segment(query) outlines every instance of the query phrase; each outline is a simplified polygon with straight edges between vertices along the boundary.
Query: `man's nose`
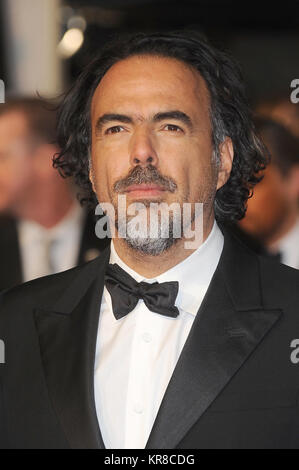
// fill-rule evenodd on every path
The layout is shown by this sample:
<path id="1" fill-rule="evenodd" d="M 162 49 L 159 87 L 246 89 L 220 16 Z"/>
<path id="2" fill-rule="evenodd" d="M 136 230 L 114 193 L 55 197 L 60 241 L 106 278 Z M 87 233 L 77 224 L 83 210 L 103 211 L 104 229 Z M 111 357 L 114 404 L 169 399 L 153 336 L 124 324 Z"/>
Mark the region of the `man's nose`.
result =
<path id="1" fill-rule="evenodd" d="M 141 166 L 148 166 L 148 164 L 155 166 L 158 162 L 158 156 L 155 148 L 153 136 L 151 136 L 149 132 L 142 130 L 144 131 L 136 131 L 131 139 L 130 146 L 130 162 L 132 166 L 140 165 Z"/>

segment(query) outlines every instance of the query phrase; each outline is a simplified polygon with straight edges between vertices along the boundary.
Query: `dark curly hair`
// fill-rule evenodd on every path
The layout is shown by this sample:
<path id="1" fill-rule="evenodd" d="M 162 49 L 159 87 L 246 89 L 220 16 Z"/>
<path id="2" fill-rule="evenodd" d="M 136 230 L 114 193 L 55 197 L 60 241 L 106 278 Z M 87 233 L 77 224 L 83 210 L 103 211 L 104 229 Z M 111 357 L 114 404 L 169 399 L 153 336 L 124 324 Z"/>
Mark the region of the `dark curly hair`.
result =
<path id="1" fill-rule="evenodd" d="M 54 165 L 64 177 L 74 176 L 76 182 L 84 191 L 81 201 L 96 205 L 96 199 L 89 180 L 89 153 L 91 138 L 90 107 L 94 92 L 100 81 L 110 67 L 119 61 L 135 55 L 150 55 L 174 58 L 183 62 L 196 69 L 205 80 L 210 94 L 210 112 L 214 152 L 217 156 L 219 145 L 227 136 L 231 138 L 234 149 L 234 159 L 230 177 L 225 185 L 217 191 L 214 206 L 216 219 L 220 222 L 232 222 L 242 218 L 246 210 L 246 202 L 255 184 L 261 179 L 258 173 L 263 170 L 268 162 L 268 156 L 265 148 L 256 134 L 246 98 L 242 76 L 239 67 L 229 55 L 213 47 L 205 38 L 193 31 L 180 31 L 161 33 L 140 33 L 127 35 L 107 44 L 81 74 L 69 92 L 65 96 L 58 114 L 58 140 L 61 150 L 54 158 Z"/>

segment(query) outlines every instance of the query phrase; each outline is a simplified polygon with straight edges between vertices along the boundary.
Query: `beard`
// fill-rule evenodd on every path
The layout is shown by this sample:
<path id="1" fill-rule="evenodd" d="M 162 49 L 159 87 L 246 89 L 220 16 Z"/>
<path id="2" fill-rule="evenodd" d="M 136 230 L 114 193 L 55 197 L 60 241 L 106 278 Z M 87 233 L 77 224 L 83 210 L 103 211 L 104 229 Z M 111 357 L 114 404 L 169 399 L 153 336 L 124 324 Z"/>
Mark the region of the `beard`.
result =
<path id="1" fill-rule="evenodd" d="M 160 206 L 163 200 L 157 200 L 145 199 L 132 202 L 129 207 L 138 209 L 138 203 L 142 204 L 139 220 L 136 223 L 136 218 L 128 213 L 128 207 L 120 214 L 118 207 L 117 195 L 124 193 L 129 186 L 137 184 L 157 184 L 170 193 L 174 193 L 178 188 L 176 182 L 170 178 L 162 176 L 154 166 L 150 165 L 146 167 L 137 166 L 132 169 L 127 178 L 118 181 L 114 184 L 113 189 L 109 194 L 114 210 L 115 217 L 113 222 L 118 233 L 126 234 L 121 236 L 130 248 L 142 254 L 146 255 L 157 256 L 167 251 L 183 238 L 184 234 L 185 228 L 192 225 L 196 217 L 195 211 L 190 208 L 190 216 L 186 222 L 183 215 L 183 204 L 188 203 L 194 208 L 194 203 L 190 203 L 190 196 L 188 191 L 185 193 L 178 193 L 176 200 L 169 204 L 167 209 Z M 211 188 L 215 182 L 210 182 L 211 186 L 198 195 L 197 201 L 208 201 L 211 197 Z M 171 210 L 171 204 L 176 204 L 176 210 Z"/>
<path id="2" fill-rule="evenodd" d="M 139 216 L 139 220 L 136 221 L 136 217 L 128 216 L 124 219 L 120 218 L 116 213 L 115 225 L 118 231 L 126 234 L 125 241 L 130 248 L 146 255 L 157 256 L 171 248 L 182 237 L 183 229 L 183 219 L 180 211 L 170 211 L 161 209 L 158 203 L 152 205 L 152 201 L 146 200 L 142 200 L 143 207 Z"/>
<path id="3" fill-rule="evenodd" d="M 158 210 L 151 207 L 152 200 L 144 199 L 132 204 L 138 208 L 138 203 L 144 204 L 141 212 L 143 215 L 143 223 L 136 224 L 134 217 L 126 214 L 125 218 L 119 216 L 118 205 L 111 193 L 110 200 L 112 200 L 115 212 L 115 227 L 118 232 L 126 233 L 125 240 L 130 248 L 144 254 L 148 255 L 157 256 L 170 248 L 178 239 L 173 236 L 181 226 L 178 218 L 171 214 L 167 215 L 165 210 L 158 214 Z M 136 166 L 130 172 L 128 177 L 115 183 L 113 187 L 113 195 L 117 193 L 122 193 L 130 186 L 136 184 L 157 184 L 167 191 L 173 193 L 177 188 L 176 183 L 170 178 L 166 178 L 159 173 L 155 166 L 150 164 L 146 167 Z M 160 201 L 154 201 L 159 203 Z"/>

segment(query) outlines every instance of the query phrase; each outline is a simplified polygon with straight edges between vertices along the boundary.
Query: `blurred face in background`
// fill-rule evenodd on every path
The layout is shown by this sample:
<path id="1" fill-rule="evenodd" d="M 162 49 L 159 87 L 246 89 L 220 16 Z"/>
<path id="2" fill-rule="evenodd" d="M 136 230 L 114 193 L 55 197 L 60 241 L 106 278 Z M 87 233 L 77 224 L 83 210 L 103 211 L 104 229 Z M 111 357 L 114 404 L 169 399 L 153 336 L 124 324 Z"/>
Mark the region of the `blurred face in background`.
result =
<path id="1" fill-rule="evenodd" d="M 299 137 L 299 115 L 298 104 L 292 103 L 289 99 L 284 101 L 284 99 L 278 102 L 269 102 L 261 103 L 257 108 L 258 113 L 262 116 L 268 117 L 280 123 L 286 127 L 293 135 Z"/>
<path id="2" fill-rule="evenodd" d="M 32 151 L 32 139 L 30 139 L 30 134 L 25 114 L 19 111 L 8 111 L 0 115 L 0 212 L 13 210 L 17 205 L 22 204 L 22 199 L 31 189 L 34 171 L 34 163 L 31 157 Z"/>
<path id="3" fill-rule="evenodd" d="M 245 217 L 240 223 L 241 227 L 247 232 L 266 244 L 274 241 L 277 235 L 283 234 L 283 231 L 288 229 L 288 224 L 294 223 L 293 218 L 294 209 L 299 198 L 299 174 L 298 169 L 290 170 L 288 174 L 284 175 L 276 165 L 271 163 L 263 173 L 264 177 L 261 182 L 255 186 L 253 196 L 248 201 L 247 211 Z"/>

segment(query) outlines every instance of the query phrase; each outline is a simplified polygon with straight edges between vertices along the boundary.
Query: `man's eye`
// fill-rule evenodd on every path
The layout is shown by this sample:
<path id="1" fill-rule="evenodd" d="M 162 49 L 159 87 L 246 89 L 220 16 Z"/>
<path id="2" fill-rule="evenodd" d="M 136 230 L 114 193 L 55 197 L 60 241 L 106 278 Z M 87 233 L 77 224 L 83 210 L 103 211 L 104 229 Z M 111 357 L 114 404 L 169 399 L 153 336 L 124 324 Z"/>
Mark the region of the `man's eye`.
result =
<path id="1" fill-rule="evenodd" d="M 179 126 L 171 124 L 168 124 L 163 128 L 171 132 L 181 132 L 182 130 Z"/>
<path id="2" fill-rule="evenodd" d="M 113 134 L 121 132 L 123 129 L 123 127 L 121 126 L 114 126 L 110 128 L 108 128 L 105 132 L 105 134 Z"/>

